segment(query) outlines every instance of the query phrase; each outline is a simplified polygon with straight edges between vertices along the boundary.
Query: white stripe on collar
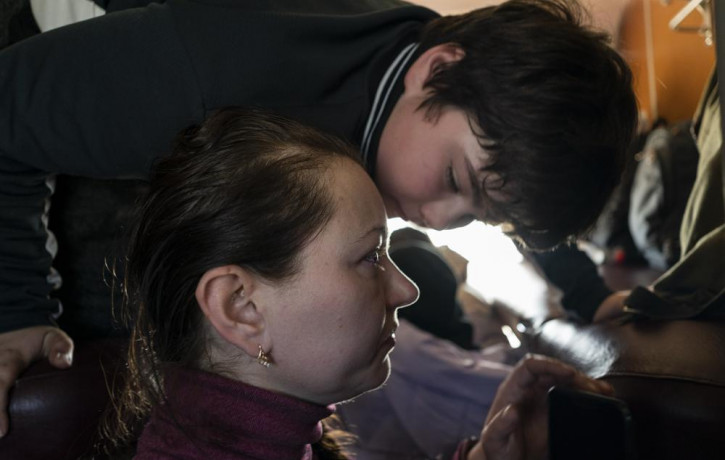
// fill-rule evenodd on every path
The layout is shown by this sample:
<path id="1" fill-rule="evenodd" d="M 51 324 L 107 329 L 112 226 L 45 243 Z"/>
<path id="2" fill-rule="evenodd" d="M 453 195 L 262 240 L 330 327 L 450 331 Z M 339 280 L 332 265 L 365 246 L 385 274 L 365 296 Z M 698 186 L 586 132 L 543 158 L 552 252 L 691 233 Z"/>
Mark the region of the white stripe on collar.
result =
<path id="1" fill-rule="evenodd" d="M 418 43 L 411 43 L 400 52 L 396 58 L 391 64 L 380 81 L 366 125 L 361 145 L 361 149 L 363 156 L 363 163 L 367 164 L 371 139 L 379 122 L 393 87 L 414 52 L 418 47 Z"/>
<path id="2" fill-rule="evenodd" d="M 105 14 L 105 10 L 96 4 L 91 0 L 31 0 L 30 3 L 32 12 L 35 20 L 40 30 L 44 32 L 66 25 L 101 16 Z"/>

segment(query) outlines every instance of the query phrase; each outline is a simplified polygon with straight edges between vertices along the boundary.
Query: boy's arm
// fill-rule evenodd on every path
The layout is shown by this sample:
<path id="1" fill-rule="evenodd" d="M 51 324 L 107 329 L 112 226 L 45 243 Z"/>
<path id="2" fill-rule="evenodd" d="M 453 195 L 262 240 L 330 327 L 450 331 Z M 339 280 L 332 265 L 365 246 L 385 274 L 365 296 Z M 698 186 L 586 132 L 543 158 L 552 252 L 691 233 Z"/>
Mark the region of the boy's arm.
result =
<path id="1" fill-rule="evenodd" d="M 0 333 L 36 325 L 52 325 L 52 316 L 59 313 L 58 301 L 48 298 L 52 287 L 51 266 L 52 256 L 46 224 L 47 220 L 46 208 L 50 194 L 45 174 L 19 163 L 4 155 L 0 155 Z"/>
<path id="2" fill-rule="evenodd" d="M 44 174 L 21 165 L 6 156 L 0 156 L 0 437 L 8 432 L 7 396 L 16 379 L 32 362 L 42 358 L 48 358 L 50 363 L 57 367 L 69 367 L 72 359 L 73 343 L 67 335 L 52 325 L 52 317 L 59 312 L 59 303 L 49 297 L 52 284 L 48 281 L 52 256 L 46 248 L 47 236 L 45 210 L 50 193 L 46 183 Z"/>
<path id="3" fill-rule="evenodd" d="M 38 325 L 52 325 L 51 315 L 58 313 L 58 304 L 48 296 L 60 279 L 52 274 L 53 240 L 46 228 L 53 174 L 106 178 L 140 178 L 146 176 L 155 156 L 168 150 L 177 131 L 203 116 L 203 106 L 188 57 L 175 33 L 171 15 L 160 7 L 153 10 L 133 10 L 82 22 L 35 36 L 4 49 L 0 54 L 0 231 L 0 332 Z"/>
<path id="4" fill-rule="evenodd" d="M 46 227 L 53 173 L 93 177 L 144 177 L 156 155 L 169 149 L 173 137 L 179 130 L 203 116 L 203 106 L 188 58 L 175 34 L 172 18 L 159 7 L 145 12 L 134 10 L 83 22 L 35 36 L 2 50 L 0 60 L 0 344 L 6 370 L 0 377 L 0 415 L 5 413 L 6 395 L 18 374 L 34 360 L 46 356 L 53 362 L 60 356 L 60 365 L 72 355 L 72 342 L 53 326 L 53 317 L 59 313 L 59 305 L 49 294 L 60 279 L 52 273 L 53 243 Z M 7 430 L 6 416 L 0 416 L 0 430 Z"/>

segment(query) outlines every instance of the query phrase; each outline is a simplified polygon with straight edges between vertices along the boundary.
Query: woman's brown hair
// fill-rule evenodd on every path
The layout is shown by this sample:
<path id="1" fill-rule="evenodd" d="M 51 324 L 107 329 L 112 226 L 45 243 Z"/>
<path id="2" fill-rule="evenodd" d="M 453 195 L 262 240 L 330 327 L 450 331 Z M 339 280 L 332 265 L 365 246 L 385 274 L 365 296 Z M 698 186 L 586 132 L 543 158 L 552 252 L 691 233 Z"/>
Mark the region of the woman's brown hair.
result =
<path id="1" fill-rule="evenodd" d="M 334 160 L 346 158 L 359 162 L 357 152 L 341 140 L 284 117 L 256 109 L 226 108 L 216 112 L 200 124 L 184 130 L 177 138 L 171 154 L 159 160 L 154 169 L 148 194 L 139 209 L 136 225 L 131 235 L 126 264 L 125 286 L 126 304 L 125 318 L 132 327 L 124 387 L 116 397 L 103 429 L 108 452 L 133 444 L 154 406 L 163 401 L 163 367 L 172 364 L 223 372 L 207 361 L 207 342 L 202 325 L 203 316 L 195 298 L 196 285 L 205 272 L 215 267 L 232 264 L 242 266 L 268 280 L 279 281 L 294 275 L 298 268 L 298 254 L 335 212 L 324 174 Z"/>

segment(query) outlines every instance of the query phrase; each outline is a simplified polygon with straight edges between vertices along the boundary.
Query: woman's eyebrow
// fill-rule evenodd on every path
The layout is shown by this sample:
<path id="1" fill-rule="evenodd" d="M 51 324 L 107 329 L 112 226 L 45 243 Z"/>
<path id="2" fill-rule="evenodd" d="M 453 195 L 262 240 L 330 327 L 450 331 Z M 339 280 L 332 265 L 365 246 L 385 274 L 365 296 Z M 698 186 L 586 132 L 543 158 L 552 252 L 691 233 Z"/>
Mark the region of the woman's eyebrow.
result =
<path id="1" fill-rule="evenodd" d="M 387 228 L 384 226 L 376 226 L 372 228 L 371 228 L 363 234 L 357 239 L 357 242 L 363 241 L 365 239 L 370 235 L 376 233 L 385 240 L 387 240 Z"/>

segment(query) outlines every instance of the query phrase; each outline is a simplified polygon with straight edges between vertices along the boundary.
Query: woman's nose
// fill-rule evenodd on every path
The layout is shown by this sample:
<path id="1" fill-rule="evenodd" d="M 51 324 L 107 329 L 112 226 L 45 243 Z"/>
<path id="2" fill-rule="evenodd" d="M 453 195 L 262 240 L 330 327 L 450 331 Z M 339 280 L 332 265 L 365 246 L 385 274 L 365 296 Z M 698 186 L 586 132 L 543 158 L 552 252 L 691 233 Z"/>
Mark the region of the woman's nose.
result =
<path id="1" fill-rule="evenodd" d="M 390 308 L 401 308 L 409 306 L 417 301 L 419 294 L 419 288 L 388 258 L 389 264 L 387 268 L 388 278 L 388 282 L 386 287 L 387 303 Z"/>

